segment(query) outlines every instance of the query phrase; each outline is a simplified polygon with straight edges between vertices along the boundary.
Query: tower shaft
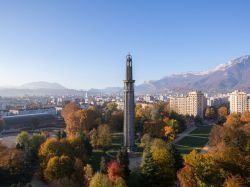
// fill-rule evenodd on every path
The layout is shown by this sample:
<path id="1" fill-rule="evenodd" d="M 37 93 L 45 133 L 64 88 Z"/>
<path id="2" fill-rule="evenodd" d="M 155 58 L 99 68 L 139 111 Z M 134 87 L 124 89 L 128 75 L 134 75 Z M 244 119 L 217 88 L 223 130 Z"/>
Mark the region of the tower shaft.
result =
<path id="1" fill-rule="evenodd" d="M 135 145 L 135 130 L 134 126 L 135 116 L 135 108 L 134 89 L 134 84 L 135 80 L 133 80 L 132 58 L 131 55 L 129 55 L 127 56 L 126 65 L 126 80 L 124 80 L 124 146 L 130 151 L 132 151 Z"/>

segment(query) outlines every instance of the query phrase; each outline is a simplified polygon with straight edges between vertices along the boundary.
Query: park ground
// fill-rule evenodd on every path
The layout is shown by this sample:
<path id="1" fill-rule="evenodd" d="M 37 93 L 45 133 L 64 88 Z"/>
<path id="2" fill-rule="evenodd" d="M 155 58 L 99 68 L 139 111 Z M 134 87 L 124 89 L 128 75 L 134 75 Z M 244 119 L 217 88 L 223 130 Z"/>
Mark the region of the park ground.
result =
<path id="1" fill-rule="evenodd" d="M 196 151 L 201 151 L 208 143 L 209 139 L 209 135 L 213 126 L 211 125 L 207 125 L 209 126 L 200 126 L 185 134 L 175 142 L 176 147 L 182 155 L 188 154 L 189 153 L 194 149 L 198 150 Z"/>
<path id="2" fill-rule="evenodd" d="M 176 147 L 182 155 L 188 154 L 189 153 L 194 149 L 201 151 L 205 148 L 208 143 L 209 139 L 209 135 L 213 126 L 211 125 L 207 125 L 209 126 L 204 126 L 194 127 L 187 130 L 178 137 L 177 138 L 174 142 L 176 146 Z M 121 133 L 113 133 L 112 136 L 112 148 L 108 150 L 106 155 L 111 159 L 115 158 L 116 154 L 122 147 L 123 138 L 123 134 Z M 102 156 L 105 156 L 104 152 L 101 150 L 94 150 L 92 156 L 90 163 L 94 169 L 95 171 L 99 170 L 100 161 Z M 141 160 L 142 150 L 139 150 L 135 156 L 130 157 L 130 170 L 134 170 L 138 169 Z"/>

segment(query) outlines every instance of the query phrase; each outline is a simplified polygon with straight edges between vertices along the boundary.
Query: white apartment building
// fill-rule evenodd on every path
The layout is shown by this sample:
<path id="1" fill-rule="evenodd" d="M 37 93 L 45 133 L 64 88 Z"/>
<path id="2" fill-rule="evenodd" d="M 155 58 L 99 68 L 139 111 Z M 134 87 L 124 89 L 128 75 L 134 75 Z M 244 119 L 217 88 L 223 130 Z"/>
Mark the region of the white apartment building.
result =
<path id="1" fill-rule="evenodd" d="M 204 95 L 201 91 L 195 91 L 187 93 L 187 96 L 179 97 L 170 97 L 170 109 L 180 114 L 186 115 L 190 115 L 203 117 L 204 113 L 204 111 L 207 105 L 207 101 L 205 96 Z"/>
<path id="2" fill-rule="evenodd" d="M 143 99 L 145 102 L 152 103 L 154 102 L 154 97 L 148 94 L 144 96 Z"/>
<path id="3" fill-rule="evenodd" d="M 239 91 L 240 90 L 235 90 L 235 91 L 229 94 L 230 109 L 230 113 L 240 113 L 250 110 L 250 99 L 245 92 Z"/>

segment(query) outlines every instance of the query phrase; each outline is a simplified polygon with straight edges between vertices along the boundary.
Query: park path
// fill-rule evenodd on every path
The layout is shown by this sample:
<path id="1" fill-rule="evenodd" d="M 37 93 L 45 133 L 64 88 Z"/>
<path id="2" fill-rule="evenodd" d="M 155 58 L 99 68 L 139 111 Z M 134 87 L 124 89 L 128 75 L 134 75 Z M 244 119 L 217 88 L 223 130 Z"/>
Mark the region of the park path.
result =
<path id="1" fill-rule="evenodd" d="M 175 140 L 173 142 L 174 144 L 185 137 L 186 136 L 191 132 L 197 128 L 198 127 L 194 126 L 190 128 L 179 134 Z"/>

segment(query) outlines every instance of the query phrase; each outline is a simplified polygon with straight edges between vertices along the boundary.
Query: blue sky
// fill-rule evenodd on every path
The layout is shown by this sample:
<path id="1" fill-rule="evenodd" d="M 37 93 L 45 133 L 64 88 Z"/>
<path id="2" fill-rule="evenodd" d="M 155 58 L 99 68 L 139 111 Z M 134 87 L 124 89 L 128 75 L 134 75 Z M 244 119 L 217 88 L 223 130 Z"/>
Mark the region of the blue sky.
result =
<path id="1" fill-rule="evenodd" d="M 155 80 L 171 74 L 192 71 L 200 71 L 210 69 L 229 60 L 243 55 L 250 54 L 250 0 L 225 1 L 211 0 L 191 0 L 187 1 L 183 0 L 91 0 L 87 1 L 67 0 L 22 0 L 1 0 L 0 5 L 0 86 L 12 86 L 34 81 L 44 81 L 57 82 L 67 87 L 80 89 L 99 88 L 114 86 L 123 86 L 125 57 L 128 52 L 132 54 L 134 62 L 134 73 L 137 84 L 150 80 Z"/>

